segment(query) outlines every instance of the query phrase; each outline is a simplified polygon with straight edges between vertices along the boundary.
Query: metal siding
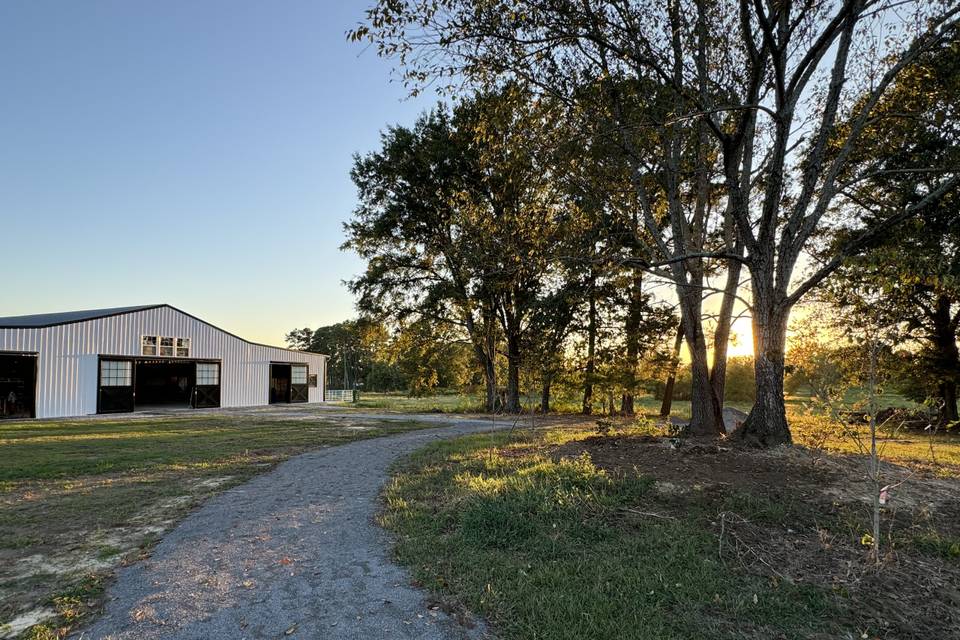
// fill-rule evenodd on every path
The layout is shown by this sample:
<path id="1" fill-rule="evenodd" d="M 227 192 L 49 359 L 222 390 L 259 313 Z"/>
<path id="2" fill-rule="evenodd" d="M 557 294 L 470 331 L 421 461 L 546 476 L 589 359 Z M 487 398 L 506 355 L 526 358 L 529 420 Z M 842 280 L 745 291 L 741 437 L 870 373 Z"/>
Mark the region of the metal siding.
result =
<path id="1" fill-rule="evenodd" d="M 191 358 L 221 360 L 221 406 L 228 407 L 263 405 L 268 403 L 269 365 L 271 361 L 306 363 L 311 373 L 318 373 L 318 387 L 309 391 L 309 402 L 322 402 L 325 377 L 324 356 L 253 344 L 240 339 L 169 307 L 158 308 L 46 328 L 0 329 L 0 350 L 39 352 L 36 406 L 37 417 L 61 417 L 96 413 L 98 355 L 139 356 L 142 334 L 191 338 Z"/>

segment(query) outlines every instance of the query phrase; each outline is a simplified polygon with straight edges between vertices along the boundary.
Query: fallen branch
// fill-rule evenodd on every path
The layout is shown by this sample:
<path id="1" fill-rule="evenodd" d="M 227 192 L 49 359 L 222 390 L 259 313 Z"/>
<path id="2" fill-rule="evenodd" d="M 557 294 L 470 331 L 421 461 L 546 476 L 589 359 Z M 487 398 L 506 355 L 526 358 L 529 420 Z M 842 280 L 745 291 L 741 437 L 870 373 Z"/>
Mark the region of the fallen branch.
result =
<path id="1" fill-rule="evenodd" d="M 661 514 L 653 512 L 646 512 L 626 507 L 621 507 L 620 510 L 632 513 L 638 515 L 662 519 L 672 520 L 676 520 L 676 518 L 665 514 Z"/>

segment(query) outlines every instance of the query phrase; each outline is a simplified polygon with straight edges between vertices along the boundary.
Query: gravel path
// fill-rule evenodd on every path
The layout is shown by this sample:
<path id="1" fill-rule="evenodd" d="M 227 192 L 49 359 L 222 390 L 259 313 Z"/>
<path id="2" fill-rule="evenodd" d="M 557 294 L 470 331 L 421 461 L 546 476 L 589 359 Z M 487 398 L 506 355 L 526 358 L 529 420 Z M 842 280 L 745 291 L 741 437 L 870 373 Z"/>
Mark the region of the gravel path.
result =
<path id="1" fill-rule="evenodd" d="M 271 472 L 214 497 L 163 538 L 148 560 L 122 569 L 109 592 L 104 615 L 78 637 L 84 638 L 191 639 L 293 638 L 330 639 L 391 639 L 446 640 L 484 637 L 482 624 L 469 629 L 440 611 L 430 609 L 424 593 L 411 586 L 408 573 L 390 561 L 390 537 L 373 523 L 378 496 L 391 462 L 431 441 L 491 429 L 490 420 L 457 420 L 450 426 L 373 439 L 323 449 L 290 459 Z M 509 428 L 510 422 L 497 422 L 496 428 Z M 422 416 L 424 420 L 442 422 L 443 418 Z"/>

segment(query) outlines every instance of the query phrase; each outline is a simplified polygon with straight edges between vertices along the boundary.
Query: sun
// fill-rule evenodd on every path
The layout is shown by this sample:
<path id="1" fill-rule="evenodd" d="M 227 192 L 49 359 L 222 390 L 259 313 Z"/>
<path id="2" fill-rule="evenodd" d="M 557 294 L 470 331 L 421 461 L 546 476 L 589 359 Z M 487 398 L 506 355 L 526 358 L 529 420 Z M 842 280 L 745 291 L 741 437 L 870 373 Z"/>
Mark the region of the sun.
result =
<path id="1" fill-rule="evenodd" d="M 753 344 L 751 320 L 749 317 L 739 317 L 733 323 L 731 329 L 731 334 L 728 346 L 728 356 L 753 356 Z"/>

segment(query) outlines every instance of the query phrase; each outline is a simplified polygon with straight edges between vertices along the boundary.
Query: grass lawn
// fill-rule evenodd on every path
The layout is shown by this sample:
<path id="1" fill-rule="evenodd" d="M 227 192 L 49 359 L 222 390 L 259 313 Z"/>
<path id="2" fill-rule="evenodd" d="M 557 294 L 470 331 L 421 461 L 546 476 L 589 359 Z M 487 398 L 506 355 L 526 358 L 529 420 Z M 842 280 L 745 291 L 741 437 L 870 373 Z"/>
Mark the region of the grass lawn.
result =
<path id="1" fill-rule="evenodd" d="M 478 393 L 439 392 L 435 394 L 414 398 L 403 392 L 361 392 L 359 402 L 336 403 L 346 407 L 351 407 L 413 413 L 465 413 L 482 412 L 484 398 Z M 581 399 L 579 395 L 564 395 L 557 392 L 552 403 L 552 412 L 564 414 L 576 414 L 581 412 Z M 635 400 L 637 411 L 652 416 L 660 415 L 661 401 L 650 395 L 640 395 Z M 887 393 L 879 396 L 879 407 L 911 408 L 917 405 L 896 393 Z M 690 400 L 675 400 L 672 404 L 672 415 L 684 419 L 690 419 Z M 799 410 L 811 402 L 810 395 L 798 394 L 786 397 L 788 409 Z M 539 398 L 531 396 L 521 396 L 521 403 L 525 410 L 539 408 Z M 753 402 L 727 401 L 726 405 L 748 413 Z M 862 400 L 855 392 L 849 392 L 843 401 L 852 407 Z"/>
<path id="2" fill-rule="evenodd" d="M 956 498 L 960 483 L 960 437 L 941 437 L 935 444 L 941 474 L 930 474 L 929 443 L 924 436 L 900 435 L 889 442 L 899 464 L 886 464 L 883 471 L 891 483 L 902 481 L 883 513 L 882 564 L 878 570 L 863 535 L 870 530 L 869 489 L 864 481 L 865 460 L 849 453 L 853 447 L 835 439 L 827 450 L 797 447 L 757 453 L 692 442 L 673 449 L 667 439 L 629 429 L 608 435 L 582 427 L 473 436 L 432 444 L 399 465 L 384 495 L 382 524 L 396 534 L 396 555 L 449 610 L 483 615 L 504 640 L 794 638 L 960 638 L 960 510 Z M 802 433 L 813 425 L 797 420 L 798 440 L 820 435 Z"/>
<path id="3" fill-rule="evenodd" d="M 430 426 L 410 421 L 377 421 L 359 416 L 342 421 L 306 413 L 289 417 L 215 413 L 180 417 L 13 422 L 0 422 L 0 636 L 17 629 L 47 615 L 51 620 L 22 633 L 27 638 L 57 638 L 97 607 L 103 580 L 116 566 L 144 555 L 161 534 L 208 497 L 269 469 L 290 456 L 314 448 Z"/>
<path id="4" fill-rule="evenodd" d="M 478 393 L 441 393 L 413 398 L 404 392 L 361 392 L 359 402 L 334 403 L 347 407 L 351 407 L 413 413 L 468 413 L 481 412 L 483 408 L 483 397 Z M 554 398 L 552 405 L 552 412 L 562 414 L 578 414 L 582 410 L 579 397 L 561 397 Z M 648 395 L 636 398 L 636 411 L 651 415 L 658 415 L 662 402 Z M 683 418 L 690 418 L 690 402 L 678 400 L 673 402 L 673 415 Z M 521 396 L 521 403 L 525 410 L 539 407 L 539 398 Z M 732 402 L 727 404 L 745 411 L 749 410 L 751 403 L 742 403 Z"/>

